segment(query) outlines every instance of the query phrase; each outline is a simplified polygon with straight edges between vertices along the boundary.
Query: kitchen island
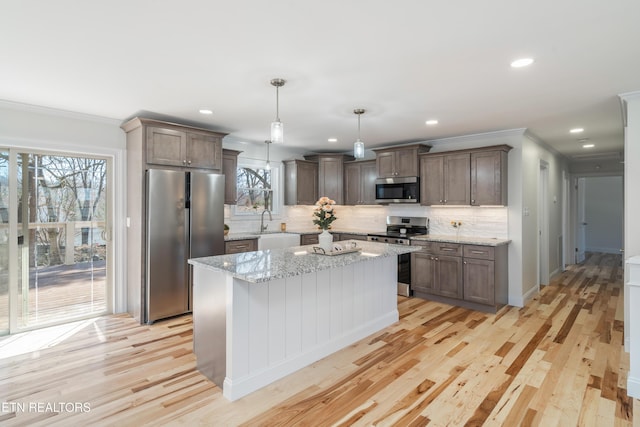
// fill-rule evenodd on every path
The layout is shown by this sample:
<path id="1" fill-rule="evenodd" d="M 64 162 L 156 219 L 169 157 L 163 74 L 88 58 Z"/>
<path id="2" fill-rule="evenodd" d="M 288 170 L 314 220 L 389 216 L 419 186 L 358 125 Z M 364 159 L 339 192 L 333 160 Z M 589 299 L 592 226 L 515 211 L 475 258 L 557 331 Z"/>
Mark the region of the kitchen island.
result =
<path id="1" fill-rule="evenodd" d="M 194 279 L 193 296 L 194 350 L 199 370 L 221 388 L 226 399 L 236 400 L 398 321 L 397 300 L 397 255 L 416 251 L 417 247 L 358 241 L 339 242 L 346 247 L 356 244 L 360 251 L 331 256 L 314 254 L 312 245 L 192 259 Z"/>

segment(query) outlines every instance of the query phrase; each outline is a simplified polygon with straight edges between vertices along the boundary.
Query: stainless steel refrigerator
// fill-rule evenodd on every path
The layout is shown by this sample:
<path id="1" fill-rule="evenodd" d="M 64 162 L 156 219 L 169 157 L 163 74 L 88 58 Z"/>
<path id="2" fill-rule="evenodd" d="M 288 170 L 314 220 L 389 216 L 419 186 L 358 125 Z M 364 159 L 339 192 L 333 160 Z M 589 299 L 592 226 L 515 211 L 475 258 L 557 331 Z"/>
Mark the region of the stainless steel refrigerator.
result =
<path id="1" fill-rule="evenodd" d="M 170 170 L 151 169 L 146 172 L 146 251 L 144 323 L 151 323 L 157 320 L 190 312 L 192 308 L 192 279 L 191 266 L 187 263 L 187 259 L 215 255 L 224 254 L 224 175 L 196 172 L 186 172 Z"/>

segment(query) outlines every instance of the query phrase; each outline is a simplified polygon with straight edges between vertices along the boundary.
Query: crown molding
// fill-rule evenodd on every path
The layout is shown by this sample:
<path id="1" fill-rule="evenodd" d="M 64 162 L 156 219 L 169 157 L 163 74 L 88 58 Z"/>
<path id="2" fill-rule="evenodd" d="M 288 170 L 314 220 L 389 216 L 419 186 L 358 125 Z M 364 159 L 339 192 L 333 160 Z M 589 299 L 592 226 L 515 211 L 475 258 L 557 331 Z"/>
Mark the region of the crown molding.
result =
<path id="1" fill-rule="evenodd" d="M 535 134 L 527 129 L 524 135 L 535 143 L 556 156 L 560 157 L 564 159 L 568 162 L 570 161 L 570 158 L 563 154 L 558 151 L 553 147 L 540 138 Z"/>
<path id="2" fill-rule="evenodd" d="M 432 145 L 437 145 L 444 144 L 451 141 L 461 142 L 466 141 L 470 141 L 475 140 L 479 138 L 496 137 L 519 137 L 524 136 L 527 130 L 526 128 L 516 128 L 514 129 L 502 130 L 456 136 L 435 139 L 422 141 L 424 143 Z"/>
<path id="3" fill-rule="evenodd" d="M 94 122 L 103 124 L 120 126 L 121 120 L 117 119 L 77 112 L 35 105 L 0 99 L 0 108 L 4 108 L 16 111 L 21 111 L 34 113 L 65 118 Z"/>

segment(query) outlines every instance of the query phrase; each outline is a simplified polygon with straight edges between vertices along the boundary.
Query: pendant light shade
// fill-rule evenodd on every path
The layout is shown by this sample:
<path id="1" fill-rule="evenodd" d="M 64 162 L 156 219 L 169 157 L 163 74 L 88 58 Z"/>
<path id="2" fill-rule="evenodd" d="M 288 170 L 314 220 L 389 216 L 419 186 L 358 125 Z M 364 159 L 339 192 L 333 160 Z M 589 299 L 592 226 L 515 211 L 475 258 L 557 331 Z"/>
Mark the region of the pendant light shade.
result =
<path id="1" fill-rule="evenodd" d="M 265 140 L 265 143 L 267 147 L 266 152 L 266 160 L 265 169 L 270 171 L 271 169 L 269 147 L 271 143 L 271 141 L 267 140 Z"/>
<path id="2" fill-rule="evenodd" d="M 364 158 L 364 153 L 365 147 L 363 142 L 360 138 L 360 116 L 366 111 L 363 109 L 354 109 L 354 113 L 358 116 L 358 137 L 354 145 L 354 157 L 358 159 Z"/>
<path id="3" fill-rule="evenodd" d="M 283 133 L 284 134 L 283 124 L 280 120 L 279 115 L 279 88 L 285 85 L 285 80 L 280 78 L 273 78 L 270 83 L 276 87 L 276 119 L 271 124 L 271 138 L 270 142 L 275 143 L 284 143 Z"/>

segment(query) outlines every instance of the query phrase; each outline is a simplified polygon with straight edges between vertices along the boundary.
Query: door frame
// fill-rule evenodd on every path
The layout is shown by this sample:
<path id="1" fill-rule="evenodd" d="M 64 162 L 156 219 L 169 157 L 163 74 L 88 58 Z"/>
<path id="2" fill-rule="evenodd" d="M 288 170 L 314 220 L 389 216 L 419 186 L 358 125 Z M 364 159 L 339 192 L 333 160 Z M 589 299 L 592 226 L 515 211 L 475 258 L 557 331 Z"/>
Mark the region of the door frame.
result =
<path id="1" fill-rule="evenodd" d="M 548 207 L 549 181 L 549 163 L 544 160 L 540 159 L 539 164 L 538 187 L 537 215 L 538 237 L 537 241 L 538 245 L 537 258 L 538 262 L 537 277 L 537 286 L 549 284 L 549 211 Z"/>
<path id="2" fill-rule="evenodd" d="M 106 237 L 111 242 L 108 246 L 106 274 L 107 286 L 107 310 L 111 313 L 127 312 L 126 285 L 126 233 L 125 224 L 126 175 L 125 164 L 126 150 L 122 150 L 99 147 L 94 147 L 89 151 L 86 146 L 45 141 L 14 141 L 0 136 L 0 148 L 9 152 L 9 181 L 11 188 L 17 188 L 17 154 L 23 152 L 48 155 L 103 158 L 107 161 L 107 185 L 110 189 L 106 200 L 107 218 Z M 8 313 L 9 317 L 8 331 L 0 332 L 0 334 L 22 332 L 69 322 L 68 320 L 27 327 L 18 329 L 16 323 L 18 310 L 17 303 L 17 273 L 9 272 L 9 295 L 10 301 Z M 9 265 L 16 265 L 18 260 L 17 227 L 17 212 L 13 209 L 9 209 Z M 17 206 L 17 190 L 9 193 L 9 206 Z M 71 321 L 82 320 L 78 317 Z"/>

